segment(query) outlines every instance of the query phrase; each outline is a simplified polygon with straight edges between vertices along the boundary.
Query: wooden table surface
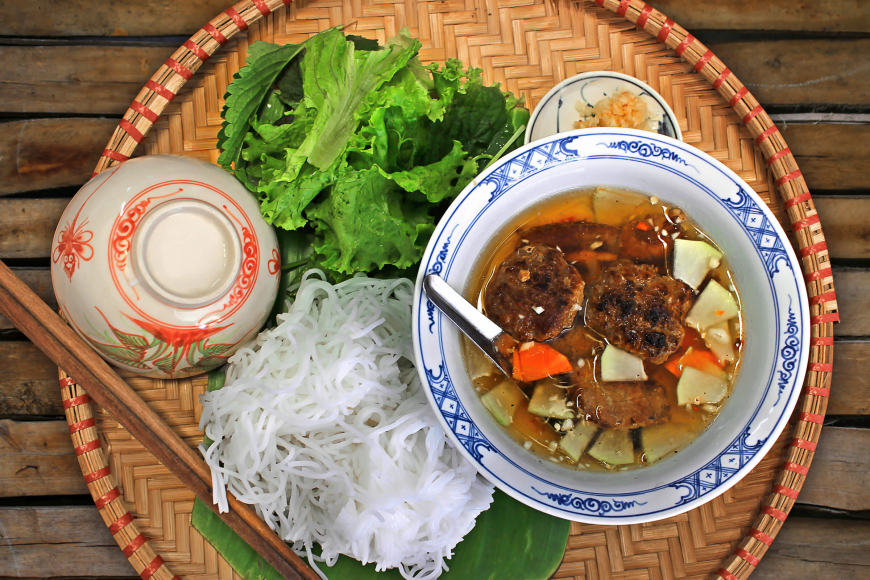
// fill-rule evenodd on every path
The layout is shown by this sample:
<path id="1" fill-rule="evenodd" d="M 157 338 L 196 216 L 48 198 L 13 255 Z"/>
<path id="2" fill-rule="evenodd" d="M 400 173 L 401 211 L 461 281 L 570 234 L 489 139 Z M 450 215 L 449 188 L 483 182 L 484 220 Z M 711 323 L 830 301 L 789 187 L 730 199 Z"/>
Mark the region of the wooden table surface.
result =
<path id="1" fill-rule="evenodd" d="M 814 194 L 831 252 L 842 322 L 836 327 L 835 369 L 828 414 L 808 480 L 786 524 L 753 576 L 755 580 L 801 578 L 825 580 L 870 579 L 870 282 L 870 0 L 652 0 L 654 4 L 710 47 L 752 91 L 779 125 Z M 87 179 L 118 120 L 152 73 L 189 35 L 230 4 L 232 0 L 63 0 L 0 0 L 0 257 L 49 303 L 54 302 L 48 268 L 51 241 L 58 219 L 69 199 Z M 63 416 L 55 366 L 0 315 L 0 578 L 136 578 L 133 570 L 109 534 L 86 491 Z"/>

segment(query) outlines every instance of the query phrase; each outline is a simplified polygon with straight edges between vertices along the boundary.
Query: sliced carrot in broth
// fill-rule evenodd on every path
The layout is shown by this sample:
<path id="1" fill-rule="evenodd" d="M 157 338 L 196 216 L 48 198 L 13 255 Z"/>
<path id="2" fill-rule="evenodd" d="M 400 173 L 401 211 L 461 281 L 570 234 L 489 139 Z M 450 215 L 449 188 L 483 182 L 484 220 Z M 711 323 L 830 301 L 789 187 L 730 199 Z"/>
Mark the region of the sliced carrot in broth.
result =
<path id="1" fill-rule="evenodd" d="M 725 367 L 714 354 L 710 350 L 695 348 L 693 347 L 683 356 L 682 361 L 684 366 L 692 366 L 701 370 L 702 370 L 709 365 L 713 365 L 721 369 Z"/>
<path id="2" fill-rule="evenodd" d="M 671 372 L 675 376 L 678 378 L 682 376 L 682 366 L 680 362 L 682 356 L 680 352 L 678 352 L 669 359 L 663 366 Z"/>
<path id="3" fill-rule="evenodd" d="M 714 354 L 706 348 L 693 346 L 687 349 L 678 359 L 676 355 L 670 358 L 664 365 L 669 371 L 677 377 L 681 377 L 684 368 L 688 366 L 715 376 L 724 375 L 724 366 Z"/>
<path id="4" fill-rule="evenodd" d="M 523 345 L 514 351 L 513 360 L 514 364 L 513 379 L 524 382 L 532 382 L 547 377 L 570 372 L 573 368 L 569 360 L 563 355 L 548 345 L 535 342 L 529 346 Z"/>
<path id="5" fill-rule="evenodd" d="M 707 355 L 715 360 L 715 364 L 721 369 L 723 366 L 707 348 L 699 333 L 694 329 L 687 328 L 680 348 L 677 352 L 673 354 L 663 366 L 677 378 L 681 377 L 683 367 L 688 365 L 703 370 L 703 368 L 697 366 L 684 359 L 687 353 L 691 352 L 696 353 L 707 353 L 695 355 L 700 358 L 692 359 L 700 363 Z"/>
<path id="6" fill-rule="evenodd" d="M 512 374 L 513 378 L 518 381 L 523 381 L 523 375 L 520 356 L 519 355 L 519 348 L 517 348 L 513 351 L 512 358 L 512 367 L 513 365 Z"/>

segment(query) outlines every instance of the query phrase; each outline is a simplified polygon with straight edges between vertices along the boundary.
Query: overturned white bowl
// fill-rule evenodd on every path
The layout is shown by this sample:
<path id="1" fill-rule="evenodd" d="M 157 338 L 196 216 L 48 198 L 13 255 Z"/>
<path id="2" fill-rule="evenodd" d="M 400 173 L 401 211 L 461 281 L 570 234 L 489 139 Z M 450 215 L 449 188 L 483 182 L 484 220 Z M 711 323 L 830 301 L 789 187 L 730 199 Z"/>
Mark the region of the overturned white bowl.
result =
<path id="1" fill-rule="evenodd" d="M 809 352 L 809 309 L 800 267 L 785 234 L 765 204 L 736 174 L 708 155 L 684 143 L 652 133 L 623 129 L 587 129 L 545 137 L 512 153 L 476 178 L 451 205 L 428 243 L 416 285 L 413 336 L 417 366 L 428 397 L 451 440 L 483 474 L 506 493 L 539 510 L 571 520 L 603 524 L 643 523 L 676 515 L 708 501 L 734 485 L 757 464 L 776 441 L 798 399 Z M 422 290 L 422 277 L 437 272 L 456 290 L 464 292 L 482 249 L 517 213 L 553 194 L 595 186 L 612 186 L 641 191 L 683 208 L 725 252 L 741 296 L 744 343 L 741 370 L 730 398 L 710 426 L 683 450 L 648 467 L 608 473 L 577 471 L 543 460 L 514 442 L 481 405 L 462 362 L 459 330 L 430 303 Z"/>
<path id="2" fill-rule="evenodd" d="M 54 238 L 51 269 L 53 286 L 59 305 L 71 326 L 107 361 L 125 370 L 156 378 L 180 378 L 202 373 L 222 365 L 239 347 L 254 338 L 270 312 L 279 288 L 280 262 L 276 235 L 260 214 L 259 203 L 232 175 L 217 166 L 189 157 L 153 155 L 127 161 L 96 176 L 80 189 L 63 213 Z"/>

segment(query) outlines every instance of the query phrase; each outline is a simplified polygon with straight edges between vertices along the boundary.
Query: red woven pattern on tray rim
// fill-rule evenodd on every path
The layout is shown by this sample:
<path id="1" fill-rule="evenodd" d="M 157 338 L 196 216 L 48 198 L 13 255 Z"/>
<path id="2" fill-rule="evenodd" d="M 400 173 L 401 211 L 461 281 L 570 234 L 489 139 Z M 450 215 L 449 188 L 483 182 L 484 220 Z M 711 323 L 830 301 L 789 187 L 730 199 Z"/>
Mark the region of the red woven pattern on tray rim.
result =
<path id="1" fill-rule="evenodd" d="M 774 540 L 797 497 L 812 460 L 826 410 L 830 390 L 833 356 L 833 324 L 839 317 L 828 250 L 812 197 L 785 140 L 757 100 L 726 66 L 704 45 L 672 20 L 641 0 L 594 0 L 595 4 L 616 13 L 650 34 L 692 65 L 695 71 L 705 77 L 741 117 L 767 161 L 799 245 L 799 254 L 810 298 L 811 326 L 810 360 L 803 393 L 797 409 L 798 421 L 786 462 L 749 533 L 717 573 L 723 580 L 746 579 Z M 157 71 L 138 95 L 111 138 L 96 168 L 94 175 L 129 158 L 168 104 L 204 61 L 230 38 L 260 18 L 285 5 L 292 0 L 244 0 L 216 17 L 180 47 Z M 96 438 L 96 428 L 84 427 L 71 435 L 77 447 L 102 458 L 102 467 L 86 478 L 96 502 L 107 497 L 115 486 L 113 476 L 102 476 L 108 464 Z M 62 387 L 68 423 L 80 425 L 92 416 L 84 391 L 70 379 L 62 378 Z M 144 568 L 135 554 L 151 548 L 144 542 L 128 557 L 144 579 L 172 580 L 173 576 L 164 562 L 155 555 Z M 136 522 L 126 521 L 122 528 L 130 533 L 115 538 L 123 549 L 140 542 Z M 117 522 L 106 522 L 115 531 Z M 105 485 L 91 489 L 105 480 Z"/>
<path id="2" fill-rule="evenodd" d="M 99 440 L 89 396 L 71 377 L 60 371 L 60 385 L 66 419 L 69 425 L 74 447 L 89 491 L 103 519 L 120 548 L 143 580 L 179 580 L 152 547 L 135 524 L 133 516 L 127 511 L 120 498 L 121 494 L 107 461 L 106 455 Z"/>
<path id="3" fill-rule="evenodd" d="M 102 155 L 93 174 L 93 176 L 116 164 L 127 160 L 158 118 L 168 104 L 205 61 L 238 32 L 246 31 L 250 24 L 286 5 L 290 4 L 291 0 L 243 0 L 214 18 L 173 53 L 171 57 L 159 68 L 139 93 L 119 124 Z"/>

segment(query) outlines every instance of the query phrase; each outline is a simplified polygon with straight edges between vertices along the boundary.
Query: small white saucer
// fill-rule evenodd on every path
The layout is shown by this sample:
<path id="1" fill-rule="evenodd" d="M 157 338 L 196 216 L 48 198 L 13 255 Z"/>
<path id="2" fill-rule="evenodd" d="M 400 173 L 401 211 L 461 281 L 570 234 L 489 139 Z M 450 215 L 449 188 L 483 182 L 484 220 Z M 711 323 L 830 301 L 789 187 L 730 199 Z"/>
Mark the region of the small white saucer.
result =
<path id="1" fill-rule="evenodd" d="M 562 132 L 574 130 L 574 122 L 581 118 L 574 105 L 579 101 L 594 105 L 600 100 L 626 90 L 644 99 L 654 119 L 660 119 L 658 133 L 682 141 L 682 135 L 675 114 L 662 97 L 648 85 L 631 76 L 609 71 L 593 71 L 573 76 L 554 86 L 539 103 L 533 112 L 526 129 L 525 144 Z"/>

